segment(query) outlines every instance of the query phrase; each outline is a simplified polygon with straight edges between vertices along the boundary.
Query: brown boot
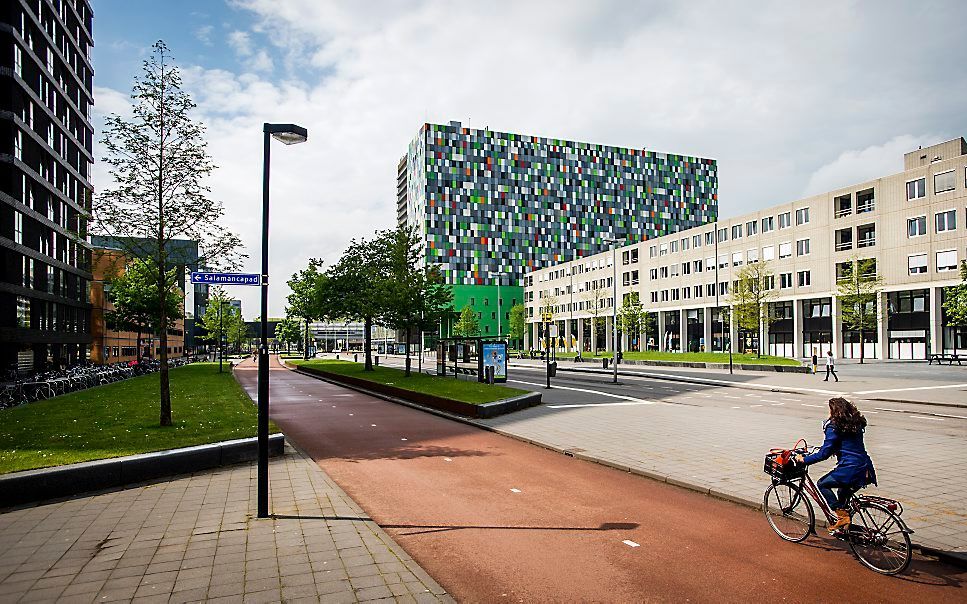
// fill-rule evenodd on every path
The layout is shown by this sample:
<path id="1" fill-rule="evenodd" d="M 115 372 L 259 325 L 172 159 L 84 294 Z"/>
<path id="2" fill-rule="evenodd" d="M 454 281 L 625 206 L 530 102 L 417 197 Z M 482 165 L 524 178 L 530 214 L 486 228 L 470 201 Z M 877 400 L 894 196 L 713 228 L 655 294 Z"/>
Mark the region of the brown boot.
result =
<path id="1" fill-rule="evenodd" d="M 849 513 L 845 510 L 839 509 L 835 511 L 837 517 L 837 521 L 828 527 L 829 532 L 832 533 L 840 529 L 848 527 L 851 523 L 851 519 Z"/>

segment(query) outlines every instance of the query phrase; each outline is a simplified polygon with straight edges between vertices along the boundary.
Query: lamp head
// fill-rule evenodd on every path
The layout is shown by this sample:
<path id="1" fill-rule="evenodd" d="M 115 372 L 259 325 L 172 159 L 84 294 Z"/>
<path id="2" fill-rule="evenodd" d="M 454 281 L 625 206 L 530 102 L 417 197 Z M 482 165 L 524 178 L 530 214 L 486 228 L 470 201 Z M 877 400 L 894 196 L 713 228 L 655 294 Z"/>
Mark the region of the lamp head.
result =
<path id="1" fill-rule="evenodd" d="M 264 132 L 268 133 L 277 140 L 287 145 L 302 143 L 307 140 L 307 130 L 300 126 L 293 124 L 274 124 L 264 123 Z"/>

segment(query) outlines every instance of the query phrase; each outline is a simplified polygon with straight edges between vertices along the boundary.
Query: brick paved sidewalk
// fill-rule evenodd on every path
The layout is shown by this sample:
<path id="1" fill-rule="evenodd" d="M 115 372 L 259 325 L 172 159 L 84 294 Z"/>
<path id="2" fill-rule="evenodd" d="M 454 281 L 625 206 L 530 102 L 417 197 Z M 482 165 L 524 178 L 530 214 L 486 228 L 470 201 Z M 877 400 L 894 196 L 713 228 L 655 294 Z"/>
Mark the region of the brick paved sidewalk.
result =
<path id="1" fill-rule="evenodd" d="M 430 602 L 453 600 L 314 463 L 287 445 L 287 455 L 271 461 L 270 471 L 274 519 L 255 520 L 256 469 L 253 463 L 175 478 L 167 481 L 0 513 L 0 602 L 56 601 L 101 602 L 124 600 L 155 602 L 223 601 L 228 602 L 351 602 L 374 601 Z"/>

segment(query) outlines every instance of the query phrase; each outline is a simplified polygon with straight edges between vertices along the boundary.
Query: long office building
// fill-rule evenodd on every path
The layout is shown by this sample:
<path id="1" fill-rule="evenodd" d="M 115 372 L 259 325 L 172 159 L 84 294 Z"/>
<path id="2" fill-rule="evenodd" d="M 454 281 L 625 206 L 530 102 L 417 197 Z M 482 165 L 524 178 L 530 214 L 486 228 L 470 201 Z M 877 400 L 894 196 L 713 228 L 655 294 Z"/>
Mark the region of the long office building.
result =
<path id="1" fill-rule="evenodd" d="M 91 213 L 92 121 L 92 11 L 88 0 L 5 0 L 0 8 L 0 371 L 39 369 L 52 364 L 70 364 L 84 359 L 91 341 L 89 289 L 91 256 L 86 234 Z"/>
<path id="2" fill-rule="evenodd" d="M 542 307 L 551 311 L 567 346 L 612 349 L 613 277 L 616 281 L 619 309 L 626 296 L 636 291 L 645 311 L 657 314 L 650 333 L 622 335 L 622 349 L 648 347 L 661 350 L 742 350 L 758 348 L 758 333 L 744 333 L 721 311 L 731 304 L 738 272 L 750 263 L 765 263 L 772 295 L 762 349 L 773 355 L 802 358 L 832 350 L 836 357 L 859 358 L 861 345 L 865 358 L 924 359 L 928 354 L 967 349 L 967 331 L 949 326 L 943 307 L 945 288 L 961 283 L 959 265 L 967 256 L 967 142 L 961 138 L 905 153 L 902 172 L 760 211 L 621 247 L 614 253 L 602 253 L 532 271 L 527 275 L 525 292 L 531 346 L 538 346 Z M 876 305 L 876 328 L 859 333 L 843 324 L 838 284 L 853 260 L 871 259 L 882 282 Z"/>
<path id="3" fill-rule="evenodd" d="M 583 258 L 607 248 L 607 237 L 622 237 L 634 243 L 715 221 L 717 214 L 717 163 L 712 159 L 465 127 L 456 121 L 446 125 L 423 124 L 397 168 L 399 224 L 415 227 L 425 243 L 425 262 L 438 265 L 453 289 L 456 311 L 470 304 L 479 314 L 482 335 L 497 335 L 498 327 L 507 334 L 510 306 L 522 300 L 522 278 L 530 271 L 576 257 Z M 498 281 L 501 287 L 499 305 L 497 299 Z"/>

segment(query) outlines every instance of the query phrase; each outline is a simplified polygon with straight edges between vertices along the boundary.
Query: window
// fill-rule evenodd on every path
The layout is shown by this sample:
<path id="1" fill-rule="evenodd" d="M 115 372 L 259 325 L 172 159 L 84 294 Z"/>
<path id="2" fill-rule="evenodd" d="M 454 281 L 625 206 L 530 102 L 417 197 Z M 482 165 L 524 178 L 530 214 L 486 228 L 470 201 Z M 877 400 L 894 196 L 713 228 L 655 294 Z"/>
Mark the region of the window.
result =
<path id="1" fill-rule="evenodd" d="M 711 297 L 715 296 L 715 284 L 706 284 L 706 295 L 707 297 Z"/>
<path id="2" fill-rule="evenodd" d="M 624 272 L 622 276 L 623 276 L 623 286 L 629 286 L 630 284 L 630 273 L 626 272 Z"/>
<path id="3" fill-rule="evenodd" d="M 651 301 L 653 303 L 657 303 L 658 301 L 658 291 L 654 291 L 650 293 Z"/>
<path id="4" fill-rule="evenodd" d="M 23 215 L 18 211 L 14 211 L 14 241 L 19 244 L 23 244 Z"/>
<path id="5" fill-rule="evenodd" d="M 770 245 L 771 246 L 766 246 L 762 248 L 762 257 L 763 261 L 771 261 L 775 259 L 775 250 L 774 246 Z"/>
<path id="6" fill-rule="evenodd" d="M 791 242 L 779 243 L 779 258 L 782 259 L 787 258 L 792 256 L 792 246 Z"/>
<path id="7" fill-rule="evenodd" d="M 630 260 L 630 255 L 628 251 L 624 251 L 623 253 L 622 251 L 622 264 L 626 265 L 629 264 Z"/>
<path id="8" fill-rule="evenodd" d="M 649 247 L 649 257 L 652 258 L 656 257 L 657 253 L 657 246 L 653 245 Z"/>
<path id="9" fill-rule="evenodd" d="M 763 283 L 764 289 L 769 290 L 775 290 L 775 275 L 770 275 L 763 276 Z"/>
<path id="10" fill-rule="evenodd" d="M 907 219 L 907 225 L 908 237 L 914 237 L 921 236 L 926 234 L 926 216 L 921 216 Z"/>
<path id="11" fill-rule="evenodd" d="M 639 271 L 635 270 L 631 272 L 631 279 L 632 285 L 636 285 L 639 284 Z"/>
<path id="12" fill-rule="evenodd" d="M 651 268 L 649 272 L 649 278 L 652 280 L 657 280 L 658 278 L 658 269 L 656 268 Z"/>
<path id="13" fill-rule="evenodd" d="M 856 212 L 857 214 L 869 212 L 875 210 L 875 202 L 874 189 L 869 189 L 857 192 L 856 197 L 857 201 L 856 206 Z"/>
<path id="14" fill-rule="evenodd" d="M 956 229 L 956 210 L 949 210 L 935 214 L 936 233 L 939 233 L 954 230 Z"/>
<path id="15" fill-rule="evenodd" d="M 693 287 L 693 293 L 695 298 L 701 298 L 703 295 L 702 290 L 702 286 L 700 285 L 696 285 L 694 286 Z"/>
<path id="16" fill-rule="evenodd" d="M 715 241 L 714 240 L 714 231 L 710 231 L 705 233 L 705 244 L 708 245 L 714 245 Z"/>
<path id="17" fill-rule="evenodd" d="M 703 260 L 699 259 L 697 260 L 692 261 L 693 267 L 694 272 L 699 273 L 703 271 Z"/>
<path id="18" fill-rule="evenodd" d="M 728 268 L 729 264 L 729 256 L 726 254 L 720 254 L 718 260 L 718 265 L 720 269 Z"/>
<path id="19" fill-rule="evenodd" d="M 668 254 L 668 244 L 661 244 L 659 248 L 659 256 L 663 256 Z"/>
<path id="20" fill-rule="evenodd" d="M 688 262 L 683 262 L 681 265 L 681 269 L 682 275 L 687 275 L 691 274 L 691 267 L 692 265 Z"/>
<path id="21" fill-rule="evenodd" d="M 796 210 L 796 224 L 801 225 L 806 224 L 810 222 L 809 212 L 809 208 L 807 207 L 805 208 L 801 208 Z"/>
<path id="22" fill-rule="evenodd" d="M 681 242 L 681 247 L 682 251 L 685 251 L 689 249 L 689 242 L 688 238 L 682 238 L 680 244 Z"/>
<path id="23" fill-rule="evenodd" d="M 23 138 L 22 133 L 18 128 L 14 136 L 14 155 L 17 160 L 23 160 Z"/>
<path id="24" fill-rule="evenodd" d="M 852 198 L 850 194 L 847 194 L 834 198 L 834 218 L 839 218 L 853 214 L 852 213 Z"/>
<path id="25" fill-rule="evenodd" d="M 14 71 L 17 76 L 22 78 L 22 51 L 18 45 L 14 44 Z"/>
<path id="26" fill-rule="evenodd" d="M 670 244 L 670 253 L 674 253 L 678 252 L 678 241 L 671 241 Z"/>
<path id="27" fill-rule="evenodd" d="M 692 289 L 686 286 L 682 288 L 682 298 L 685 299 L 691 299 L 692 297 Z"/>
<path id="28" fill-rule="evenodd" d="M 731 227 L 731 236 L 733 240 L 738 239 L 742 237 L 742 225 L 738 224 Z"/>
<path id="29" fill-rule="evenodd" d="M 909 275 L 927 273 L 927 254 L 919 254 L 908 256 L 908 269 Z"/>
<path id="30" fill-rule="evenodd" d="M 714 271 L 716 266 L 715 259 L 714 257 L 709 257 L 705 259 L 705 267 L 706 271 Z"/>
<path id="31" fill-rule="evenodd" d="M 762 231 L 763 234 L 767 233 L 775 229 L 774 217 L 770 216 L 761 219 Z"/>
<path id="32" fill-rule="evenodd" d="M 720 242 L 724 242 L 728 240 L 728 232 L 726 228 L 720 228 L 722 229 L 718 229 L 718 241 Z"/>
<path id="33" fill-rule="evenodd" d="M 17 326 L 23 328 L 30 328 L 30 302 L 28 298 L 19 296 L 17 298 Z"/>
<path id="34" fill-rule="evenodd" d="M 778 215 L 779 220 L 779 229 L 789 228 L 791 225 L 791 212 L 785 212 Z"/>
<path id="35" fill-rule="evenodd" d="M 669 294 L 668 290 L 662 290 L 661 293 L 661 301 L 666 303 L 669 299 Z"/>
<path id="36" fill-rule="evenodd" d="M 741 266 L 743 263 L 743 252 L 736 252 L 732 254 L 732 266 Z"/>
<path id="37" fill-rule="evenodd" d="M 747 236 L 753 236 L 757 234 L 758 230 L 758 221 L 751 221 L 746 223 L 746 232 Z"/>
<path id="38" fill-rule="evenodd" d="M 955 186 L 955 172 L 952 170 L 934 175 L 934 188 L 935 194 L 937 194 L 949 191 L 954 190 Z"/>
<path id="39" fill-rule="evenodd" d="M 810 254 L 810 239 L 803 239 L 801 240 L 797 240 L 796 244 L 797 246 L 797 256 L 802 256 Z"/>
<path id="40" fill-rule="evenodd" d="M 758 248 L 753 248 L 747 250 L 746 254 L 747 262 L 752 263 L 758 262 L 759 256 Z"/>
<path id="41" fill-rule="evenodd" d="M 956 250 L 949 250 L 945 251 L 936 252 L 937 272 L 953 271 L 957 269 L 957 255 Z"/>
<path id="42" fill-rule="evenodd" d="M 906 198 L 908 201 L 925 197 L 925 178 L 915 179 L 906 183 Z"/>
<path id="43" fill-rule="evenodd" d="M 799 287 L 807 287 L 811 285 L 811 278 L 810 271 L 797 271 L 797 282 Z"/>
<path id="44" fill-rule="evenodd" d="M 717 285 L 719 285 L 719 295 L 728 295 L 729 290 L 728 283 L 729 282 L 721 282 Z"/>
<path id="45" fill-rule="evenodd" d="M 677 288 L 675 288 L 671 290 L 671 299 L 672 301 L 676 301 L 680 300 L 680 290 Z"/>
<path id="46" fill-rule="evenodd" d="M 780 289 L 792 288 L 792 273 L 780 273 Z"/>
<path id="47" fill-rule="evenodd" d="M 693 235 L 692 238 L 692 246 L 693 248 L 697 248 L 701 247 L 701 235 Z"/>

